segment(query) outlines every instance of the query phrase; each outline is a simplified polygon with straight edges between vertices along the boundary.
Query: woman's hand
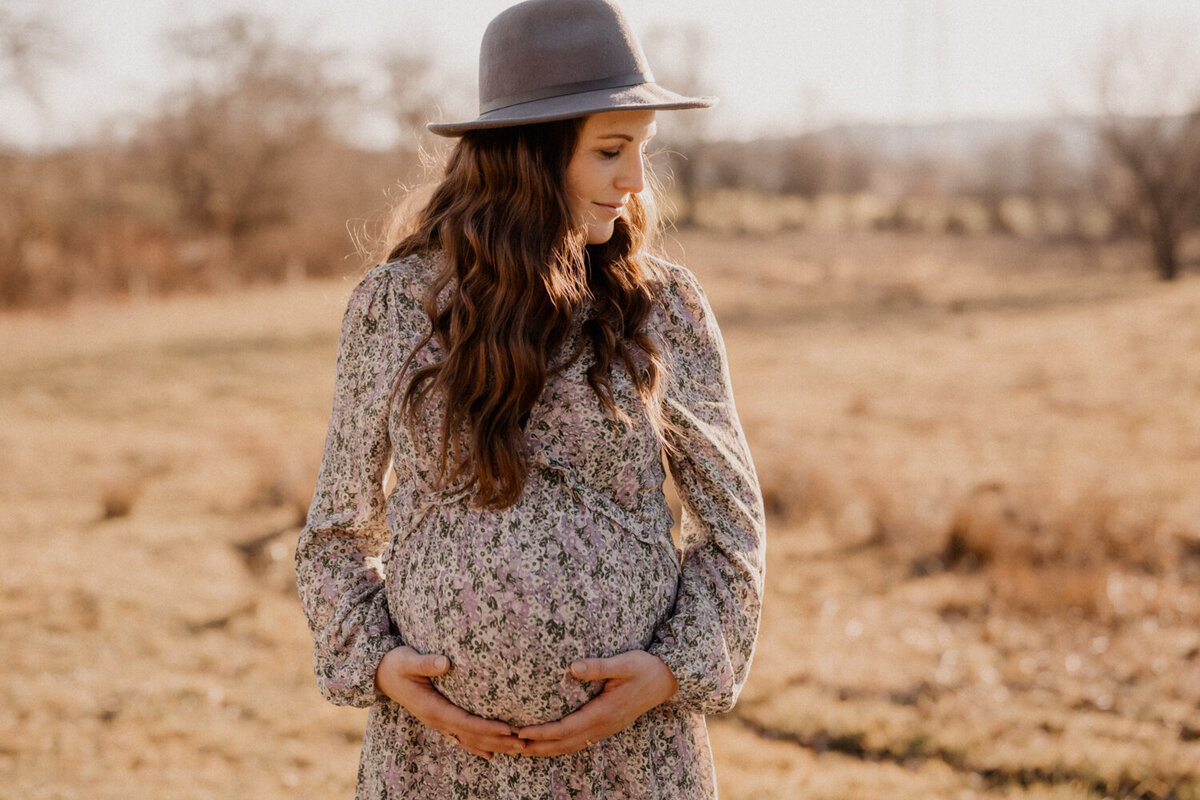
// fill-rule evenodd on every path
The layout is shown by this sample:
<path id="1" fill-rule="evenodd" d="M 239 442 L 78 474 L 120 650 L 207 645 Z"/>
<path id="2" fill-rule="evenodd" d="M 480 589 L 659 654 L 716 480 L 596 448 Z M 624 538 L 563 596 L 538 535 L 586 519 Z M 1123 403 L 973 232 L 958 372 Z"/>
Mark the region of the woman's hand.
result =
<path id="1" fill-rule="evenodd" d="M 516 734 L 526 741 L 524 755 L 555 756 L 579 751 L 606 737 L 624 730 L 643 714 L 671 698 L 679 688 L 674 675 L 660 658 L 641 650 L 634 650 L 608 658 L 583 659 L 571 664 L 570 673 L 579 680 L 605 682 L 601 693 L 576 711 L 556 721 L 523 728 Z"/>
<path id="2" fill-rule="evenodd" d="M 376 687 L 427 726 L 453 739 L 466 751 L 489 760 L 497 752 L 520 755 L 524 750 L 524 742 L 515 735 L 507 723 L 475 716 L 451 703 L 433 687 L 430 678 L 444 674 L 450 669 L 450 661 L 443 655 L 418 653 L 406 645 L 388 651 L 380 662 L 375 675 Z"/>

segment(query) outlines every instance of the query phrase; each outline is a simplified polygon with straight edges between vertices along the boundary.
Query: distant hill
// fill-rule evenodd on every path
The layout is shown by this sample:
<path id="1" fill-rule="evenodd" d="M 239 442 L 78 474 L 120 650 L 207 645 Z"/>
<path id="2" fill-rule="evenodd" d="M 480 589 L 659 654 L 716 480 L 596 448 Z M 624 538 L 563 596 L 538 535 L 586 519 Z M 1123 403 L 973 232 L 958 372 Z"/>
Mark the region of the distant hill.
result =
<path id="1" fill-rule="evenodd" d="M 1080 176 L 1094 165 L 1099 145 L 1098 122 L 1095 118 L 1060 117 L 986 120 L 969 120 L 924 124 L 858 124 L 840 125 L 796 136 L 722 142 L 704 151 L 703 179 L 711 185 L 742 186 L 798 194 L 823 191 L 857 191 L 865 188 L 884 189 L 899 182 L 911 187 L 913 169 L 947 190 L 999 178 L 1006 184 L 1018 187 L 1038 172 L 1052 170 L 1061 175 Z"/>
<path id="2" fill-rule="evenodd" d="M 886 157 L 896 159 L 909 159 L 922 156 L 960 156 L 983 155 L 998 147 L 1030 142 L 1037 137 L 1049 134 L 1058 138 L 1069 161 L 1077 167 L 1086 167 L 1095 155 L 1098 142 L 1097 119 L 1076 117 L 1045 118 L 1035 118 L 955 121 L 942 123 L 900 125 L 866 124 L 839 126 L 819 132 L 820 137 L 832 139 L 845 137 Z"/>

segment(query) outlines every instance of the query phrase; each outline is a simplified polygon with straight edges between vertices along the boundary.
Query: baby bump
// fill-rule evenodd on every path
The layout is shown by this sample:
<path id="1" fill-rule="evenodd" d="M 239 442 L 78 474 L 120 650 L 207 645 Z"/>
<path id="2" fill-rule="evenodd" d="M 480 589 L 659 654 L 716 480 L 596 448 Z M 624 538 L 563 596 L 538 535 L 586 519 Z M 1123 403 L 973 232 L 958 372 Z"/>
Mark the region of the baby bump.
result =
<path id="1" fill-rule="evenodd" d="M 403 640 L 418 651 L 445 653 L 453 664 L 451 671 L 434 683 L 449 700 L 474 714 L 522 725 L 557 719 L 581 706 L 599 690 L 599 685 L 579 682 L 568 675 L 568 664 L 581 657 L 601 657 L 648 646 L 658 623 L 671 611 L 679 571 L 667 530 L 657 538 L 637 535 L 573 499 L 570 493 L 533 473 L 519 504 L 503 511 L 468 510 L 463 504 L 436 510 L 398 546 L 388 567 L 389 606 Z"/>

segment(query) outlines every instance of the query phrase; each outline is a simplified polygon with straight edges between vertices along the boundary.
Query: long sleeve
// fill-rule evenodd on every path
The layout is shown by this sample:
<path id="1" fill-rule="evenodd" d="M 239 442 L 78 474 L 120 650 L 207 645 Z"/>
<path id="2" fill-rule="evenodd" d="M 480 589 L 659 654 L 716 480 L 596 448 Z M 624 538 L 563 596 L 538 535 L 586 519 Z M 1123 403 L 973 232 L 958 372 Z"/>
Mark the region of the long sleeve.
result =
<path id="1" fill-rule="evenodd" d="M 674 673 L 680 688 L 673 702 L 698 713 L 718 713 L 731 709 L 747 676 L 757 636 L 763 590 L 765 535 L 763 506 L 756 474 L 734 405 L 723 341 L 707 299 L 692 274 L 675 266 L 676 281 L 666 289 L 663 335 L 670 372 L 664 402 L 671 447 L 667 460 L 683 503 L 681 575 L 674 612 L 657 630 L 649 651 L 661 658 Z"/>
<path id="2" fill-rule="evenodd" d="M 378 559 L 389 539 L 382 482 L 391 456 L 388 421 L 401 352 L 396 299 L 389 273 L 380 267 L 368 275 L 351 294 L 341 331 L 333 405 L 319 476 L 305 526 L 300 535 L 296 556 L 297 585 L 314 643 L 314 669 L 322 695 L 337 705 L 368 706 L 378 699 L 373 676 L 384 653 L 402 644 L 392 628 Z"/>

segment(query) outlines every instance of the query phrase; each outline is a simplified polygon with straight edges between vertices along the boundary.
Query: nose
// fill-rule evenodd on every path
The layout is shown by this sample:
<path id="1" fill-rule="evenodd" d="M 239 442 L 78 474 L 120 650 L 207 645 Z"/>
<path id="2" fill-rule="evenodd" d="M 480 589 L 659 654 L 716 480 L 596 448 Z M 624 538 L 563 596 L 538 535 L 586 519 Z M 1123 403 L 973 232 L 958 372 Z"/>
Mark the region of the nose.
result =
<path id="1" fill-rule="evenodd" d="M 630 154 L 618 172 L 614 183 L 615 187 L 621 191 L 632 194 L 640 193 L 645 188 L 645 167 L 643 154 L 639 151 Z"/>

